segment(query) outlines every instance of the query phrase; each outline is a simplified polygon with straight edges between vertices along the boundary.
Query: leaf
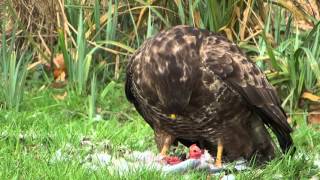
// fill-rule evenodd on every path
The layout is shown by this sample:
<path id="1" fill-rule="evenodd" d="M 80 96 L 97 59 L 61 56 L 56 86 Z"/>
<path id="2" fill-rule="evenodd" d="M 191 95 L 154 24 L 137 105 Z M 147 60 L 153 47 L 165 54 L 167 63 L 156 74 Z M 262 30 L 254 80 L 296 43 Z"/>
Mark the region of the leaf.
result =
<path id="1" fill-rule="evenodd" d="M 309 112 L 308 117 L 308 124 L 314 125 L 312 124 L 318 124 L 319 126 L 320 122 L 320 112 L 318 111 L 311 111 L 313 112 Z"/>
<path id="2" fill-rule="evenodd" d="M 136 50 L 122 43 L 114 41 L 107 40 L 105 41 L 99 41 L 96 43 L 100 44 L 113 45 L 121 48 L 131 53 L 132 53 Z"/>
<path id="3" fill-rule="evenodd" d="M 279 66 L 279 62 L 278 64 L 277 61 L 276 57 L 274 53 L 274 49 L 271 47 L 270 43 L 267 38 L 267 36 L 265 32 L 264 32 L 261 34 L 266 46 L 267 52 L 271 60 L 272 67 L 276 69 L 278 71 L 282 70 L 281 69 L 280 64 Z"/>
<path id="4" fill-rule="evenodd" d="M 314 102 L 320 102 L 320 96 L 318 96 L 308 92 L 304 92 L 301 97 L 305 99 L 307 99 Z"/>
<path id="5" fill-rule="evenodd" d="M 185 17 L 184 8 L 182 3 L 181 0 L 174 0 L 175 3 L 178 8 L 178 13 L 180 18 L 181 24 L 185 24 L 186 21 L 185 20 L 186 18 Z"/>
<path id="6" fill-rule="evenodd" d="M 116 82 L 112 81 L 104 88 L 104 89 L 100 95 L 101 100 L 102 99 L 111 91 L 115 88 L 116 84 Z"/>
<path id="7" fill-rule="evenodd" d="M 62 94 L 55 95 L 53 96 L 55 100 L 65 100 L 65 99 L 67 96 L 67 92 L 66 91 Z"/>
<path id="8" fill-rule="evenodd" d="M 242 22 L 240 29 L 240 39 L 243 40 L 245 39 L 245 33 L 247 28 L 247 24 L 250 16 L 253 3 L 252 3 L 253 1 L 252 0 L 248 0 L 248 2 L 246 8 L 243 13 L 243 17 Z"/>
<path id="9" fill-rule="evenodd" d="M 57 81 L 65 81 L 66 75 L 65 63 L 63 54 L 57 54 L 55 58 L 53 60 L 54 67 L 53 71 L 54 79 Z"/>

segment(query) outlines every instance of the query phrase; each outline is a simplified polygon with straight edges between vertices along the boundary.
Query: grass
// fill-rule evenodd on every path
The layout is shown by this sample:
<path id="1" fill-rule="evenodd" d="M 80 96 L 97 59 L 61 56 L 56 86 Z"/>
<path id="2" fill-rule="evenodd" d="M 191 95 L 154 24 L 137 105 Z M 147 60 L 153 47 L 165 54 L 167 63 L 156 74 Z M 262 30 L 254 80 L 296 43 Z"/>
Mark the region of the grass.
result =
<path id="1" fill-rule="evenodd" d="M 21 111 L 17 112 L 13 110 L 1 110 L 0 115 L 0 179 L 113 179 L 195 179 L 206 179 L 207 172 L 190 172 L 182 174 L 176 174 L 164 175 L 159 172 L 144 170 L 125 176 L 115 175 L 111 176 L 105 167 L 95 171 L 86 168 L 84 161 L 86 156 L 100 148 L 115 156 L 122 156 L 123 152 L 135 150 L 141 151 L 148 150 L 157 151 L 153 139 L 153 132 L 127 102 L 122 92 L 122 85 L 114 84 L 113 99 L 99 99 L 97 106 L 102 107 L 103 121 L 93 121 L 87 116 L 85 106 L 87 99 L 71 93 L 63 100 L 55 100 L 55 95 L 61 93 L 53 90 L 29 91 L 25 96 L 25 100 L 21 107 Z M 319 174 L 320 169 L 313 165 L 314 158 L 320 151 L 320 131 L 316 131 L 311 127 L 306 126 L 302 118 L 298 118 L 299 127 L 294 133 L 294 140 L 297 146 L 296 156 L 280 158 L 272 161 L 265 167 L 261 168 L 257 167 L 240 173 L 235 173 L 238 179 L 306 179 Z M 94 144 L 101 144 L 96 149 L 81 145 L 83 138 L 88 139 Z M 59 149 L 67 158 L 58 162 L 52 160 Z"/>

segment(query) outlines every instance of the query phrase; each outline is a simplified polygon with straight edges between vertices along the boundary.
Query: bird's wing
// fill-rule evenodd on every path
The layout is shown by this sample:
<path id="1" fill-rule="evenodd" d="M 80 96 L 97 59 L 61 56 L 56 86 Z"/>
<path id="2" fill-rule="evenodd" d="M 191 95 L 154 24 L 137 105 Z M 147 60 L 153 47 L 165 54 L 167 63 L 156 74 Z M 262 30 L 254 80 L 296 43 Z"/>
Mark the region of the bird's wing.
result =
<path id="1" fill-rule="evenodd" d="M 130 56 L 126 69 L 126 73 L 125 88 L 125 93 L 127 98 L 131 103 L 135 104 L 137 103 L 133 93 L 134 89 L 133 84 L 134 82 L 133 78 L 135 71 L 136 66 L 140 58 L 144 56 L 147 46 L 149 46 L 149 45 L 152 40 L 151 38 L 147 39 L 146 39 L 144 43 Z"/>
<path id="2" fill-rule="evenodd" d="M 126 74 L 125 87 L 125 93 L 128 100 L 132 103 L 133 103 L 134 99 L 134 97 L 132 91 L 132 71 L 131 69 L 132 61 L 128 61 L 130 62 L 127 64 Z"/>
<path id="3" fill-rule="evenodd" d="M 287 121 L 287 117 L 280 104 L 280 100 L 276 93 L 275 89 L 271 86 L 262 71 L 233 43 L 232 43 L 222 36 L 216 35 L 211 35 L 203 39 L 200 54 L 204 70 L 219 76 L 223 80 L 235 91 L 244 97 L 250 107 L 262 118 L 263 122 L 269 126 L 273 130 L 277 137 L 280 145 L 283 151 L 287 151 L 292 144 L 292 140 L 290 134 L 292 130 Z"/>

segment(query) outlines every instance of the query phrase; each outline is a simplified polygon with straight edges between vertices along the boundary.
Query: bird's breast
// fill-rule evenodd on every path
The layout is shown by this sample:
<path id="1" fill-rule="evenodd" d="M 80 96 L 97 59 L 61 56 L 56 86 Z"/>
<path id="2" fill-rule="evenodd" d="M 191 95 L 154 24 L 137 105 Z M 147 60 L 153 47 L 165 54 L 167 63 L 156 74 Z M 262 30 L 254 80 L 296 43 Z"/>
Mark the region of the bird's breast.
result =
<path id="1" fill-rule="evenodd" d="M 188 105 L 181 114 L 175 114 L 174 118 L 169 114 L 163 111 L 159 108 L 155 106 L 145 105 L 148 107 L 149 113 L 158 127 L 166 130 L 177 137 L 181 137 L 191 139 L 199 139 L 201 135 L 204 138 L 212 136 L 216 136 L 231 124 L 238 123 L 240 119 L 242 119 L 251 114 L 241 97 L 237 94 L 230 90 L 228 86 L 219 80 L 214 81 L 207 81 L 207 84 L 202 83 L 192 95 Z"/>

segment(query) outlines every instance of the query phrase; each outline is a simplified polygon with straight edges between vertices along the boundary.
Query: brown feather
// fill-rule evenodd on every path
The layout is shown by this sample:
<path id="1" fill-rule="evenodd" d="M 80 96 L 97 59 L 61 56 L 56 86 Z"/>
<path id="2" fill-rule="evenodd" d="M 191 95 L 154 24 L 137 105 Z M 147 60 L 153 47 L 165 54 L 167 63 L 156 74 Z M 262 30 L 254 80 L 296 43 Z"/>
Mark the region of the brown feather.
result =
<path id="1" fill-rule="evenodd" d="M 128 100 L 134 104 L 137 110 L 150 126 L 157 132 L 169 135 L 184 144 L 188 146 L 195 142 L 213 153 L 218 139 L 222 139 L 225 146 L 226 156 L 231 160 L 241 157 L 249 158 L 256 153 L 262 162 L 274 158 L 274 148 L 271 138 L 263 124 L 270 126 L 277 136 L 283 151 L 287 150 L 293 143 L 290 135 L 291 129 L 286 120 L 286 116 L 280 105 L 280 101 L 274 89 L 268 82 L 264 74 L 241 51 L 236 45 L 228 41 L 225 37 L 208 31 L 185 26 L 178 26 L 162 32 L 147 41 L 132 55 L 127 68 L 126 81 L 126 93 Z M 164 139 L 156 138 L 157 145 L 161 144 Z M 170 114 L 177 114 L 175 119 L 170 119 Z M 154 134 L 160 138 L 159 133 Z"/>
<path id="2" fill-rule="evenodd" d="M 241 52 L 241 50 L 222 36 L 213 37 L 209 37 L 205 39 L 200 51 L 202 55 L 202 59 L 204 66 L 208 66 L 211 71 L 218 75 L 227 83 L 241 94 L 255 110 L 256 113 L 259 114 L 262 119 L 276 134 L 283 152 L 286 152 L 293 143 L 290 134 L 292 130 L 287 121 L 286 115 L 281 107 L 280 102 L 275 90 L 268 82 L 265 76 L 259 68 L 247 58 L 245 54 Z M 209 65 L 214 64 L 220 64 L 223 69 L 212 67 Z"/>

